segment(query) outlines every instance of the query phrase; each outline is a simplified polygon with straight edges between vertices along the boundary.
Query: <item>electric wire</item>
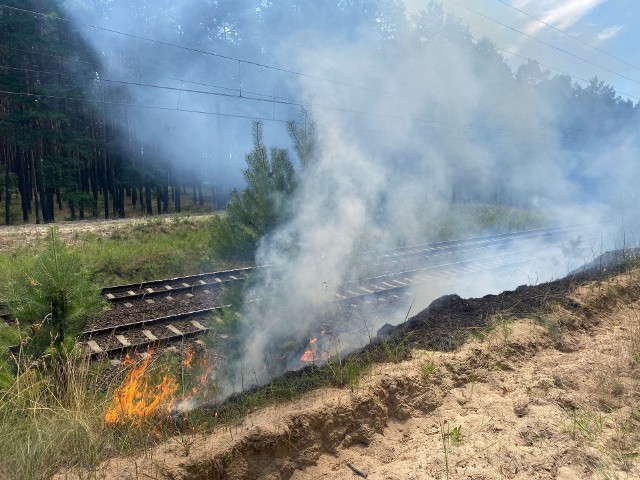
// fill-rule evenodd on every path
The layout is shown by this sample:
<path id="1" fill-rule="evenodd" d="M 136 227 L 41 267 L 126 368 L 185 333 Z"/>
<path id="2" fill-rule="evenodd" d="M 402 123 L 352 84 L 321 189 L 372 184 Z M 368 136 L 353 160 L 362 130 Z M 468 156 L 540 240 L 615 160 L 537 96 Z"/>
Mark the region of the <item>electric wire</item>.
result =
<path id="1" fill-rule="evenodd" d="M 337 85 L 376 92 L 391 95 L 402 96 L 402 94 L 376 89 L 366 86 L 359 85 L 322 76 L 309 74 L 290 69 L 253 61 L 187 46 L 134 34 L 96 25 L 91 24 L 58 16 L 52 17 L 37 11 L 0 4 L 0 8 L 6 8 L 12 10 L 35 15 L 44 18 L 62 21 L 69 23 L 76 24 L 95 29 L 157 44 L 215 57 L 244 64 L 272 70 L 297 76 L 307 78 L 318 80 Z M 381 0 L 374 0 L 379 3 L 387 6 L 407 12 L 407 10 Z M 589 61 L 573 54 L 565 52 L 582 60 L 589 62 Z M 631 97 L 640 100 L 640 97 L 635 97 L 622 92 L 618 92 Z M 623 75 L 611 70 L 610 72 L 624 77 Z M 549 46 L 561 50 L 559 47 L 549 44 Z M 447 0 L 466 9 L 452 0 Z M 631 81 L 640 84 L 640 82 L 627 78 Z M 511 52 L 504 50 L 510 54 L 515 55 Z M 581 80 L 588 82 L 587 80 L 581 78 Z M 594 63 L 591 63 L 596 66 L 600 66 Z M 576 78 L 581 77 L 570 75 Z M 504 25 L 508 28 L 514 28 Z"/>
<path id="2" fill-rule="evenodd" d="M 151 77 L 178 82 L 195 85 L 216 88 L 222 90 L 237 92 L 241 92 L 238 88 L 228 87 L 220 85 L 203 82 L 199 82 L 182 78 L 153 74 L 146 72 L 137 71 L 133 69 L 119 66 L 120 69 L 125 70 L 135 75 L 135 74 L 147 77 Z M 0 45 L 0 49 L 4 49 L 8 50 L 57 59 L 63 61 L 74 63 L 80 63 L 96 67 L 96 72 L 99 76 L 100 74 L 97 70 L 105 68 L 104 66 L 98 63 L 65 57 L 58 55 L 54 55 L 10 47 L 6 45 Z M 273 95 L 265 93 L 243 90 L 242 92 L 254 95 L 260 95 L 266 97 L 273 97 Z"/>
<path id="3" fill-rule="evenodd" d="M 244 119 L 268 121 L 288 124 L 289 120 L 284 120 L 272 118 L 249 115 L 233 114 L 200 110 L 186 109 L 179 107 L 165 107 L 123 102 L 115 102 L 103 100 L 84 98 L 63 96 L 59 95 L 41 94 L 26 92 L 17 92 L 4 90 L 0 90 L 0 94 L 19 96 L 45 98 L 64 100 L 72 100 L 105 105 L 120 106 L 167 111 L 191 113 L 224 117 L 228 117 Z"/>
<path id="4" fill-rule="evenodd" d="M 87 23 L 58 16 L 52 17 L 51 16 L 37 11 L 0 4 L 0 8 L 4 8 L 34 15 L 51 20 L 56 20 L 79 25 L 90 28 L 120 35 L 161 45 L 210 56 L 243 64 L 272 70 L 297 76 L 307 78 L 318 80 L 338 85 L 355 88 L 368 90 L 372 90 L 370 87 L 358 85 L 318 75 L 314 75 L 268 64 L 239 58 L 193 47 L 178 44 L 162 40 L 155 39 L 139 35 Z M 384 92 L 380 90 L 375 90 L 381 93 Z"/>
<path id="5" fill-rule="evenodd" d="M 446 1 L 480 17 L 490 21 L 515 32 L 537 42 L 588 64 L 596 67 L 634 83 L 640 86 L 640 81 L 623 74 L 573 53 L 556 45 L 538 38 L 514 27 L 466 6 L 454 0 L 446 0 Z"/>
<path id="6" fill-rule="evenodd" d="M 93 81 L 103 81 L 108 83 L 112 83 L 182 92 L 219 96 L 234 99 L 250 100 L 275 104 L 298 106 L 305 109 L 310 107 L 310 103 L 289 99 L 285 99 L 260 93 L 255 94 L 264 96 L 267 98 L 259 98 L 242 95 L 234 95 L 217 92 L 211 92 L 192 89 L 147 84 L 140 82 L 132 82 L 102 78 L 90 77 L 74 74 L 70 74 L 59 72 L 54 72 L 4 65 L 0 65 L 0 68 L 33 73 L 42 74 L 58 75 L 67 77 L 87 79 Z M 518 131 L 511 129 L 501 129 L 473 124 L 463 124 L 456 122 L 447 122 L 431 119 L 427 119 L 381 114 L 338 107 L 324 107 L 331 110 L 354 114 L 367 115 L 387 116 L 389 118 L 407 120 L 415 120 L 432 123 L 454 126 L 458 126 L 496 131 L 500 130 L 510 132 L 517 132 L 523 134 L 527 133 L 523 131 Z M 574 133 L 593 135 L 595 132 L 569 127 L 551 126 L 546 128 L 563 130 Z M 554 136 L 550 135 L 546 136 L 550 138 Z"/>
<path id="7" fill-rule="evenodd" d="M 640 67 L 637 66 L 592 44 L 583 40 L 576 36 L 571 34 L 566 31 L 556 27 L 553 25 L 509 3 L 503 0 L 497 0 L 497 1 L 514 10 L 556 31 L 588 47 L 637 70 L 640 70 Z"/>
<path id="8" fill-rule="evenodd" d="M 93 81 L 156 89 L 198 94 L 218 96 L 236 99 L 241 99 L 279 104 L 307 107 L 309 105 L 291 100 L 282 99 L 278 97 L 272 96 L 265 98 L 252 97 L 240 94 L 235 95 L 226 93 L 207 91 L 150 84 L 145 83 L 111 79 L 99 77 L 89 77 L 81 75 L 58 72 L 54 72 L 10 66 L 6 65 L 0 65 L 0 69 L 6 69 L 41 74 L 55 75 L 74 78 L 79 78 Z"/>
<path id="9" fill-rule="evenodd" d="M 140 82 L 129 82 L 120 80 L 102 79 L 102 81 L 143 87 L 165 89 L 175 91 L 222 96 L 237 99 L 244 99 L 298 106 L 306 109 L 309 104 L 290 100 L 278 99 L 278 97 L 252 92 L 252 94 L 267 96 L 268 98 L 261 99 L 259 98 L 242 96 L 241 89 L 239 95 L 234 95 L 217 92 L 210 92 L 198 90 L 147 84 Z M 439 120 L 380 114 L 364 111 L 334 107 L 335 110 L 361 115 L 371 115 L 395 119 L 409 120 L 430 123 L 492 131 L 515 133 L 526 135 L 531 133 L 516 130 L 472 124 L 463 124 Z M 98 102 L 115 105 L 123 105 L 142 108 L 155 108 L 165 110 L 175 110 L 203 114 L 235 117 L 240 118 L 255 118 L 247 115 L 221 114 L 222 113 L 177 108 L 161 107 L 130 103 L 107 102 L 87 99 L 89 101 Z M 104 29 L 108 31 L 163 44 L 190 50 L 198 50 L 166 42 L 147 38 L 110 29 Z M 50 98 L 84 100 L 76 97 L 68 97 L 39 94 L 29 94 L 22 92 L 14 92 L 4 91 L 5 94 L 36 96 Z M 0 8 L 7 8 L 42 16 L 46 15 L 36 12 L 0 4 Z M 264 64 L 256 64 L 252 62 L 247 62 L 266 68 L 271 68 L 289 73 L 301 74 L 292 70 L 282 69 Z M 96 26 L 57 17 L 56 19 L 102 29 Z M 73 77 L 80 77 L 76 75 L 53 72 L 39 71 L 42 73 L 55 74 Z M 381 0 L 375 0 L 379 3 L 405 11 L 406 10 Z M 376 91 L 380 93 L 390 93 L 350 84 L 343 84 L 348 86 Z M 592 133 L 566 127 L 559 128 L 580 133 Z M 6 68 L 29 71 L 36 71 L 31 69 L 21 69 L 16 67 L 6 66 Z M 535 133 L 533 135 L 555 138 L 555 136 Z M 318 78 L 336 83 L 340 82 L 320 77 Z M 202 51 L 200 52 L 219 56 L 211 52 Z M 242 61 L 234 57 L 222 57 Z M 271 120 L 264 117 L 255 119 Z M 513 55 L 522 56 L 511 52 L 506 52 Z"/>
<path id="10" fill-rule="evenodd" d="M 121 106 L 145 109 L 191 113 L 216 116 L 284 123 L 289 123 L 291 120 L 286 120 L 261 116 L 224 113 L 201 110 L 187 109 L 179 107 L 165 107 L 125 102 L 117 102 L 85 98 L 27 92 L 19 92 L 0 90 L 0 94 L 19 96 L 81 101 L 97 104 L 116 106 Z M 348 110 L 335 107 L 333 109 L 348 113 L 399 120 L 407 120 L 419 123 L 458 127 L 509 134 L 516 134 L 524 136 L 545 138 L 551 140 L 559 140 L 557 135 L 532 132 L 524 130 L 516 130 L 499 127 L 493 127 L 468 123 L 465 124 L 442 120 L 386 114 L 372 112 Z M 620 146 L 616 143 L 584 138 L 575 138 L 574 141 L 603 145 Z"/>
<path id="11" fill-rule="evenodd" d="M 535 60 L 537 64 L 552 71 L 559 73 L 584 82 L 585 84 L 589 84 L 590 80 L 583 77 L 546 64 L 539 61 L 518 53 L 498 46 L 494 44 L 493 46 L 496 50 L 521 59 L 526 61 Z M 407 14 L 411 15 L 410 11 L 406 9 L 382 0 L 374 0 L 377 2 L 390 8 L 396 9 L 404 12 Z M 638 96 L 616 89 L 617 93 L 636 100 L 640 101 L 640 96 Z M 469 38 L 478 43 L 479 39 L 471 34 Z"/>
<path id="12" fill-rule="evenodd" d="M 341 81 L 321 76 L 308 74 L 289 69 L 252 61 L 186 46 L 133 34 L 57 16 L 52 19 L 84 26 L 137 39 L 194 52 L 213 56 L 224 59 L 290 74 L 320 80 L 338 85 L 397 96 L 403 96 L 399 93 L 381 90 L 369 87 Z M 575 55 L 547 42 L 542 41 L 525 33 L 457 3 L 453 0 L 447 0 L 454 4 L 518 32 L 566 53 L 600 68 L 607 68 Z M 50 19 L 50 16 L 36 11 L 0 4 L 0 8 L 5 8 Z M 589 84 L 587 79 L 538 62 L 539 65 L 562 74 L 570 76 Z M 378 3 L 408 13 L 409 11 L 398 6 L 381 0 L 374 0 Z M 500 51 L 529 61 L 527 57 L 502 48 L 495 47 Z M 618 90 L 618 93 L 640 101 L 640 97 L 629 94 Z M 640 82 L 611 70 L 607 70 L 613 73 L 639 84 Z M 471 39 L 477 41 L 476 37 Z"/>

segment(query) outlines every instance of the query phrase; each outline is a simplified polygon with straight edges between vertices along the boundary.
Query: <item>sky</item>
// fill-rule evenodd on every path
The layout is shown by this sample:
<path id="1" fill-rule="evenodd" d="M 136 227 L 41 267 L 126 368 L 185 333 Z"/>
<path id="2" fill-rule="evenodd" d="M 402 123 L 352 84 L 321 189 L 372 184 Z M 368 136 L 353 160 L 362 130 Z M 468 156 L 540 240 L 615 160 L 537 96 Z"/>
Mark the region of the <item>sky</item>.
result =
<path id="1" fill-rule="evenodd" d="M 595 76 L 614 86 L 622 97 L 626 97 L 622 92 L 638 98 L 632 98 L 636 103 L 640 98 L 640 3 L 636 0 L 442 0 L 445 10 L 456 14 L 468 23 L 476 37 L 486 36 L 492 39 L 497 47 L 537 60 L 542 63 L 577 77 L 589 79 Z M 404 0 L 409 12 L 424 8 L 425 0 Z M 530 38 L 481 16 L 476 13 L 490 17 L 508 26 L 526 33 L 536 39 Z M 530 17 L 535 17 L 580 40 L 576 40 L 545 25 Z M 523 60 L 501 51 L 507 60 L 512 59 L 517 64 Z M 551 44 L 569 53 L 562 52 L 535 39 Z M 585 44 L 586 43 L 618 58 L 618 60 Z M 527 14 L 514 10 L 509 5 L 521 10 Z M 468 11 L 460 5 L 476 12 Z M 584 84 L 577 78 L 573 79 Z"/>

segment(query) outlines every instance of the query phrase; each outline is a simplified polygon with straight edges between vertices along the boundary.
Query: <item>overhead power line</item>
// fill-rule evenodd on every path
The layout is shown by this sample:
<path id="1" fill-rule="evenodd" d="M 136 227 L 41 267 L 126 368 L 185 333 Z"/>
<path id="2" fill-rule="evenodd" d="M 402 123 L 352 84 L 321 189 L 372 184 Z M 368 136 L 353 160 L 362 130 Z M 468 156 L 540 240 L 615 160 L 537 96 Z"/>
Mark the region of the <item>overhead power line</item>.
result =
<path id="1" fill-rule="evenodd" d="M 540 39 L 514 27 L 459 3 L 454 0 L 445 0 L 473 14 L 490 21 L 546 46 L 547 46 L 567 55 L 608 72 L 626 80 L 630 81 L 636 84 L 640 85 L 640 81 L 606 67 L 568 51 L 551 43 Z"/>
<path id="2" fill-rule="evenodd" d="M 283 120 L 272 118 L 249 115 L 233 114 L 205 111 L 200 110 L 186 109 L 179 107 L 174 108 L 123 102 L 117 102 L 79 97 L 72 97 L 59 95 L 41 94 L 26 92 L 19 92 L 0 90 L 0 94 L 29 97 L 57 99 L 60 100 L 71 100 L 106 105 L 131 107 L 135 108 L 148 109 L 176 112 L 194 113 L 199 114 L 226 117 L 255 120 L 259 120 L 282 123 L 288 123 L 288 120 Z"/>
<path id="3" fill-rule="evenodd" d="M 74 20 L 56 16 L 53 20 L 58 20 L 124 36 L 197 53 L 208 55 L 244 64 L 250 65 L 303 77 L 314 79 L 342 86 L 402 97 L 402 94 L 373 88 L 317 75 L 308 74 L 301 72 L 258 62 L 251 61 L 232 56 L 186 46 L 133 34 Z M 44 18 L 53 19 L 49 15 L 36 11 L 0 4 L 0 8 L 6 8 L 12 10 L 35 15 Z M 563 50 L 549 43 L 550 47 L 555 48 L 598 67 L 602 68 L 631 81 L 640 84 L 640 82 L 613 71 Z M 448 0 L 452 3 L 504 26 L 525 35 L 529 35 L 482 14 L 474 11 L 452 0 Z M 538 61 L 539 65 L 549 69 L 581 80 L 588 83 L 589 81 L 581 77 L 544 64 Z M 379 3 L 395 9 L 409 13 L 407 10 L 382 0 L 374 0 Z M 495 47 L 499 51 L 528 60 L 528 58 L 508 50 Z M 617 92 L 623 95 L 640 101 L 640 97 L 622 91 Z M 531 36 L 535 40 L 548 44 Z"/>
<path id="4" fill-rule="evenodd" d="M 66 18 L 57 16 L 53 17 L 43 13 L 31 10 L 0 4 L 0 8 L 4 8 L 25 13 L 31 14 L 51 20 L 56 20 L 79 25 L 86 27 L 153 43 L 205 55 L 249 65 L 303 77 L 310 78 L 345 86 L 355 86 L 348 83 L 320 76 L 309 74 L 267 64 L 239 58 L 193 47 L 187 46 L 130 33 Z"/>
<path id="5" fill-rule="evenodd" d="M 588 47 L 637 70 L 640 70 L 640 67 L 637 66 L 594 45 L 585 41 L 578 37 L 569 33 L 564 30 L 560 29 L 549 23 L 507 2 L 503 0 L 497 0 L 497 1 L 514 10 L 556 31 Z"/>
<path id="6" fill-rule="evenodd" d="M 96 71 L 104 68 L 104 66 L 98 63 L 75 59 L 62 56 L 49 54 L 16 48 L 5 45 L 0 45 L 0 49 L 2 49 L 51 58 L 66 62 L 83 64 L 95 67 Z M 125 68 L 120 66 L 117 68 L 136 74 L 144 74 L 145 76 L 163 79 L 196 85 L 203 86 L 207 86 L 224 90 L 239 92 L 240 90 L 236 88 L 227 87 L 208 83 L 191 81 L 186 79 L 147 73 L 148 72 L 142 72 L 129 68 Z M 246 93 L 259 94 L 254 92 L 248 92 Z"/>
<path id="7" fill-rule="evenodd" d="M 322 81 L 336 85 L 394 96 L 403 97 L 402 93 L 387 91 L 331 78 L 318 75 L 309 74 L 268 64 L 243 59 L 210 51 L 182 45 L 166 41 L 155 39 L 113 29 L 57 16 L 53 17 L 43 13 L 31 10 L 0 4 L 0 8 L 4 8 L 20 12 L 31 14 L 51 20 L 57 20 L 79 25 L 98 30 L 120 35 L 157 44 L 171 47 L 235 62 L 242 64 L 258 67 L 311 79 Z"/>
<path id="8" fill-rule="evenodd" d="M 280 97 L 253 92 L 245 92 L 268 97 L 264 99 L 239 95 L 235 95 L 191 89 L 163 86 L 136 82 L 106 79 L 102 81 L 142 87 L 171 90 L 179 92 L 187 92 L 220 96 L 234 98 L 268 102 L 269 103 L 278 103 L 303 107 L 308 107 L 307 103 L 284 99 L 280 99 Z M 407 117 L 395 115 L 390 115 L 378 114 L 373 112 L 359 111 L 343 108 L 329 107 L 334 110 L 356 114 L 374 116 L 423 122 L 468 128 L 515 133 L 522 135 L 528 132 L 471 124 L 465 124 L 438 120 Z M 122 105 L 143 108 L 152 108 L 171 111 L 179 111 L 211 115 L 225 116 L 243 118 L 254 118 L 256 117 L 245 115 L 223 114 L 211 112 L 178 108 L 162 107 L 130 103 L 123 103 L 102 101 L 87 99 L 39 94 L 35 94 L 20 92 L 4 92 L 19 95 L 39 96 L 45 98 L 73 99 L 74 100 L 117 105 Z M 74 77 L 81 77 L 76 75 L 53 72 L 39 71 L 7 66 L 6 68 L 49 74 L 53 74 Z M 548 128 L 569 131 L 573 133 L 592 134 L 592 132 L 565 127 L 545 127 Z M 342 84 L 344 85 L 376 92 L 400 96 L 400 95 L 393 93 L 350 84 Z M 167 42 L 154 40 L 143 37 L 139 38 L 150 41 L 173 46 L 190 50 L 196 50 L 189 47 L 184 47 Z M 14 7 L 10 7 L 0 4 L 0 8 L 8 8 L 19 11 L 44 16 L 44 14 Z M 381 0 L 375 0 L 382 4 L 407 12 L 408 11 L 395 5 L 387 3 Z M 526 59 L 526 57 L 510 51 L 498 48 L 500 51 Z M 72 23 L 78 23 L 103 30 L 103 27 L 97 27 L 72 20 L 60 19 Z M 137 38 L 137 36 L 109 29 L 105 30 Z M 541 65 L 571 76 L 577 78 L 581 78 L 576 76 L 542 64 Z M 287 71 L 291 73 L 299 73 L 292 70 L 281 69 L 277 67 L 272 67 L 280 71 Z M 206 53 L 217 56 L 220 55 L 209 52 L 202 51 L 202 53 Z M 245 61 L 232 57 L 222 57 L 229 58 L 239 61 Z M 204 84 L 216 88 L 220 88 L 216 85 Z M 267 65 L 255 64 L 269 68 L 273 68 Z M 325 80 L 340 83 L 330 79 Z M 273 120 L 266 118 L 261 118 L 264 120 Z M 545 135 L 549 137 L 555 137 L 551 135 Z M 91 80 L 96 80 L 92 76 Z"/>
<path id="9" fill-rule="evenodd" d="M 251 115 L 232 114 L 189 109 L 165 107 L 125 102 L 117 102 L 79 97 L 72 97 L 60 95 L 41 94 L 28 92 L 19 92 L 0 90 L 0 94 L 40 98 L 46 98 L 62 100 L 71 100 L 105 105 L 130 107 L 134 108 L 158 110 L 170 112 L 181 112 L 235 118 L 267 121 L 287 124 L 289 120 L 285 120 Z M 351 114 L 398 120 L 407 120 L 412 122 L 463 128 L 533 137 L 539 137 L 554 140 L 559 139 L 558 135 L 520 130 L 467 123 L 460 123 L 451 121 L 380 113 L 345 109 L 333 107 L 329 109 Z M 620 146 L 612 142 L 582 138 L 578 139 L 578 134 L 593 134 L 591 132 L 568 128 L 558 127 L 559 130 L 565 129 L 575 135 L 574 140 L 588 143 L 615 146 Z M 546 127 L 553 131 L 553 127 Z"/>
<path id="10" fill-rule="evenodd" d="M 526 56 L 498 46 L 494 44 L 496 50 L 515 57 L 522 59 L 526 61 L 533 60 L 539 65 L 551 71 L 559 73 L 581 81 L 587 84 L 591 81 L 579 75 L 562 70 L 539 61 L 540 60 Z M 374 0 L 381 4 L 404 12 L 410 15 L 412 14 L 409 10 L 387 2 L 383 0 Z M 617 93 L 636 100 L 640 101 L 640 96 L 638 96 L 616 89 Z M 470 37 L 473 41 L 478 42 L 478 38 L 471 35 Z"/>
<path id="11" fill-rule="evenodd" d="M 82 75 L 46 71 L 2 65 L 0 65 L 0 69 L 6 69 L 41 74 L 55 75 L 74 78 L 79 78 L 91 81 L 96 81 L 117 84 L 140 87 L 188 93 L 217 96 L 235 99 L 239 99 L 304 107 L 308 107 L 308 104 L 280 98 L 275 96 L 268 96 L 260 94 L 267 98 L 261 98 L 242 95 L 242 93 L 234 94 L 191 89 L 180 87 L 172 87 L 145 83 L 104 78 L 89 77 Z"/>
<path id="12" fill-rule="evenodd" d="M 132 82 L 83 76 L 75 74 L 70 74 L 59 72 L 54 72 L 4 65 L 0 65 L 0 69 L 7 69 L 39 74 L 55 75 L 76 78 L 80 78 L 92 81 L 96 80 L 111 83 L 122 84 L 157 89 L 164 89 L 173 91 L 220 96 L 234 99 L 238 99 L 276 104 L 296 106 L 303 108 L 309 108 L 311 105 L 305 102 L 271 96 L 264 94 L 260 94 L 267 98 L 256 98 L 244 95 L 234 95 L 181 88 L 161 86 L 139 82 Z M 389 115 L 378 113 L 354 110 L 351 107 L 347 108 L 323 105 L 323 108 L 330 110 L 339 111 L 345 113 L 375 116 L 408 120 L 408 117 Z M 479 125 L 468 125 L 460 123 L 434 120 L 430 120 L 430 123 L 477 128 L 477 129 L 510 131 L 515 133 L 515 130 L 507 130 Z M 552 130 L 562 130 L 574 134 L 580 134 L 593 135 L 597 132 L 591 132 L 586 130 L 568 127 L 552 126 L 550 127 L 542 127 Z M 325 99 L 326 97 L 313 96 L 317 99 Z M 524 115 L 519 118 L 528 119 Z M 433 102 L 439 104 L 443 104 L 440 102 Z"/>

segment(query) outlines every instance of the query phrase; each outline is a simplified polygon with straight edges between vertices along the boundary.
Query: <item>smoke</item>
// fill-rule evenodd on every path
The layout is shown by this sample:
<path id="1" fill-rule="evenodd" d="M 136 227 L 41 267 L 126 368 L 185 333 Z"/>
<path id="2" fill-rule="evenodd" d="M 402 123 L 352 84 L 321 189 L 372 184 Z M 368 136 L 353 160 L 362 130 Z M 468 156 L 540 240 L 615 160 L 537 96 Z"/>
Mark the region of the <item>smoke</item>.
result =
<path id="1" fill-rule="evenodd" d="M 312 112 L 320 128 L 321 153 L 317 164 L 307 171 L 295 201 L 293 218 L 261 243 L 256 262 L 272 266 L 248 295 L 263 301 L 246 305 L 243 313 L 245 329 L 244 371 L 252 372 L 257 382 L 267 381 L 281 359 L 277 358 L 287 339 L 316 337 L 324 320 L 351 326 L 338 334 L 336 351 L 359 346 L 370 338 L 382 324 L 402 321 L 412 300 L 414 313 L 442 294 L 481 295 L 558 278 L 611 247 L 613 233 L 600 226 L 592 235 L 576 234 L 572 244 L 553 247 L 542 241 L 519 243 L 516 249 L 546 254 L 529 259 L 525 266 L 512 266 L 425 285 L 412 292 L 382 318 L 375 319 L 379 305 L 364 309 L 359 318 L 337 305 L 327 305 L 329 290 L 356 275 L 358 253 L 368 248 L 416 244 L 435 237 L 440 226 L 449 220 L 451 202 L 504 203 L 545 212 L 551 224 L 590 223 L 631 216 L 636 194 L 629 191 L 637 174 L 631 155 L 637 138 L 622 132 L 606 140 L 620 146 L 613 151 L 585 133 L 562 127 L 569 113 L 526 82 L 514 82 L 512 75 L 503 74 L 507 67 L 486 42 L 470 43 L 434 35 L 417 42 L 414 33 L 395 37 L 390 48 L 380 46 L 378 32 L 361 32 L 364 36 L 337 49 L 325 49 L 327 41 L 321 35 L 306 42 L 303 50 L 284 48 L 282 56 L 302 66 L 309 79 L 301 82 L 303 90 L 315 99 Z M 464 218 L 455 233 L 482 232 L 482 219 Z M 343 87 L 315 80 L 334 76 L 338 72 L 352 83 L 373 88 Z M 461 259 L 499 253 L 495 251 L 475 252 Z M 605 171 L 615 157 L 619 167 Z"/>
<path id="2" fill-rule="evenodd" d="M 74 12 L 87 23 L 101 23 L 108 17 L 108 27 L 257 62 L 282 66 L 298 74 L 172 48 L 90 30 L 92 40 L 105 59 L 108 75 L 118 75 L 135 65 L 140 78 L 173 86 L 205 89 L 210 93 L 239 93 L 274 101 L 258 102 L 207 94 L 130 88 L 127 92 L 139 103 L 177 109 L 165 136 L 166 112 L 139 111 L 132 121 L 138 141 L 151 144 L 177 164 L 206 167 L 226 182 L 239 183 L 242 155 L 250 150 L 250 117 L 264 118 L 266 143 L 289 146 L 283 125 L 269 120 L 292 120 L 298 115 L 299 106 L 274 103 L 276 99 L 299 99 L 317 124 L 319 150 L 316 162 L 304 171 L 286 223 L 261 240 L 256 263 L 269 266 L 247 294 L 262 301 L 245 303 L 242 313 L 243 351 L 236 367 L 230 366 L 229 389 L 267 381 L 271 375 L 291 366 L 289 354 L 321 330 L 334 330 L 335 350 L 354 348 L 373 337 L 382 324 L 403 321 L 413 300 L 413 313 L 441 294 L 480 295 L 559 277 L 610 247 L 621 227 L 637 226 L 637 105 L 614 109 L 605 89 L 595 86 L 577 89 L 569 77 L 550 78 L 533 61 L 512 70 L 487 39 L 472 40 L 472 32 L 432 1 L 417 17 L 407 18 L 403 12 L 376 2 L 304 2 L 288 8 L 289 2 L 260 2 L 257 8 L 248 2 L 218 2 L 217 10 L 195 1 L 145 4 L 132 15 L 129 2 L 107 4 L 108 14 L 97 10 Z M 497 210 L 505 227 L 516 224 L 527 211 L 543 212 L 547 224 L 573 224 L 611 221 L 612 230 L 599 228 L 594 236 L 576 235 L 571 245 L 550 246 L 534 240 L 512 247 L 531 256 L 523 265 L 428 282 L 380 314 L 379 303 L 357 309 L 334 302 L 333 288 L 350 279 L 368 276 L 359 254 L 367 250 L 423 243 L 446 235 L 463 237 L 484 232 L 490 223 L 479 204 L 508 206 Z M 505 253 L 496 250 L 472 250 L 454 261 Z M 189 114 L 180 109 L 249 117 L 244 118 Z M 239 27 L 252 14 L 259 18 L 253 29 Z"/>
<path id="3" fill-rule="evenodd" d="M 250 38 L 251 30 L 243 25 L 259 21 L 260 15 L 249 0 L 213 3 L 190 0 L 149 2 L 144 0 L 132 2 L 122 0 L 98 1 L 71 0 L 60 3 L 69 18 L 78 23 L 73 24 L 97 53 L 102 63 L 92 84 L 110 103 L 100 107 L 109 121 L 120 130 L 121 139 L 116 148 L 123 148 L 145 172 L 157 164 L 169 165 L 181 173 L 229 190 L 243 185 L 241 170 L 251 139 L 251 121 L 255 118 L 265 119 L 265 133 L 276 142 L 289 146 L 285 123 L 297 116 L 299 108 L 294 92 L 286 88 L 289 79 L 281 73 L 238 62 L 234 57 L 251 62 L 269 62 L 261 52 L 260 39 Z"/>

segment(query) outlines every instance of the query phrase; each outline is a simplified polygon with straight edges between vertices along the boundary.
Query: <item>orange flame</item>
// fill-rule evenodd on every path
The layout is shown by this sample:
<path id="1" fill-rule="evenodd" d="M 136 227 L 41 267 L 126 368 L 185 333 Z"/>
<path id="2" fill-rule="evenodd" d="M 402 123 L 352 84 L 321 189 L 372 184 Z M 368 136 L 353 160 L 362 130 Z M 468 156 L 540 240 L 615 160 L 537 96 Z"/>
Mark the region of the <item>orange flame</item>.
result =
<path id="1" fill-rule="evenodd" d="M 188 348 L 186 355 L 186 356 L 182 363 L 187 369 L 191 369 L 192 368 L 191 364 L 193 357 L 193 350 L 189 349 Z"/>
<path id="2" fill-rule="evenodd" d="M 183 378 L 188 384 L 183 386 L 187 394 L 176 404 L 175 394 L 179 387 L 179 383 L 174 375 L 164 375 L 160 383 L 154 383 L 145 375 L 151 358 L 149 351 L 143 361 L 138 364 L 127 355 L 122 365 L 131 368 L 124 381 L 115 391 L 111 406 L 105 415 L 105 422 L 109 424 L 124 423 L 129 423 L 141 424 L 144 419 L 160 415 L 165 412 L 169 415 L 175 407 L 179 410 L 191 405 L 194 395 L 200 395 L 205 397 L 209 394 L 208 383 L 208 378 L 214 368 L 208 364 L 206 357 L 199 358 L 194 377 L 188 376 Z M 194 369 L 193 361 L 194 352 L 189 349 L 182 363 L 184 369 L 190 371 Z"/>
<path id="3" fill-rule="evenodd" d="M 201 357 L 198 362 L 198 368 L 200 372 L 195 378 L 195 383 L 192 387 L 189 395 L 184 398 L 183 403 L 188 401 L 195 395 L 202 393 L 206 396 L 209 376 L 213 372 L 213 367 L 209 365 L 205 357 Z M 192 364 L 193 352 L 189 350 L 183 364 L 189 370 L 193 369 Z"/>
<path id="4" fill-rule="evenodd" d="M 312 363 L 318 358 L 316 354 L 317 344 L 317 338 L 312 338 L 309 343 L 307 350 L 303 354 L 300 359 L 301 363 L 302 362 Z"/>
<path id="5" fill-rule="evenodd" d="M 139 424 L 146 418 L 152 417 L 162 411 L 170 412 L 174 399 L 174 394 L 178 388 L 178 384 L 172 376 L 165 375 L 159 384 L 152 384 L 145 374 L 152 355 L 148 354 L 140 364 L 136 366 L 134 361 L 127 355 L 123 365 L 132 367 L 122 384 L 115 391 L 111 406 L 105 415 L 105 422 L 110 424 L 131 422 Z"/>

